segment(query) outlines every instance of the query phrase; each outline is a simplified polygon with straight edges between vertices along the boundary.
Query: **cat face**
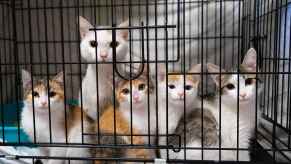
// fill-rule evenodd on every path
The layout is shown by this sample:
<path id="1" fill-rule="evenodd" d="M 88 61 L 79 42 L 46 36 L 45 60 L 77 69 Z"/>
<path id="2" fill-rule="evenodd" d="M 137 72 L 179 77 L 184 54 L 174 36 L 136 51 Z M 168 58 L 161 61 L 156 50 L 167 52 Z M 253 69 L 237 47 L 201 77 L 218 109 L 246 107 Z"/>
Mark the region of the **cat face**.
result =
<path id="1" fill-rule="evenodd" d="M 168 84 L 166 84 L 166 79 L 165 72 L 166 72 L 164 68 L 160 68 L 160 73 L 159 77 L 161 82 L 159 86 L 162 87 L 162 91 L 160 91 L 160 94 L 162 94 L 164 98 L 165 96 L 166 98 L 167 94 L 164 88 L 166 85 L 168 89 L 168 100 L 169 104 L 177 105 L 179 106 L 183 106 L 185 97 L 186 97 L 186 102 L 185 106 L 187 106 L 197 98 L 198 92 L 198 86 L 200 79 L 200 75 L 186 75 L 185 78 L 185 85 L 184 82 L 184 75 L 168 75 Z M 193 66 L 189 72 L 190 73 L 199 73 L 201 70 L 201 66 L 202 65 L 198 64 Z"/>
<path id="2" fill-rule="evenodd" d="M 127 107 L 129 110 L 130 106 L 131 101 L 132 102 L 132 106 L 137 107 L 143 107 L 147 106 L 148 100 L 148 94 L 154 93 L 153 92 L 153 84 L 150 78 L 148 82 L 147 71 L 147 69 L 144 69 L 143 74 L 136 79 L 131 81 L 129 80 L 124 80 L 122 79 L 116 80 L 116 96 L 118 101 L 121 105 Z"/>
<path id="3" fill-rule="evenodd" d="M 238 78 L 237 75 L 231 75 L 223 85 L 222 87 L 221 87 L 224 99 L 229 100 L 233 100 L 238 98 L 240 103 L 244 103 L 255 99 L 256 94 L 256 78 L 251 76 L 252 75 L 240 75 Z M 238 92 L 238 87 L 239 89 L 239 95 Z"/>
<path id="4" fill-rule="evenodd" d="M 112 31 L 108 30 L 89 31 L 90 28 L 94 28 L 87 20 L 80 16 L 79 19 L 80 26 L 81 46 L 80 44 L 81 53 L 82 57 L 86 60 L 90 62 L 96 62 L 96 58 L 97 56 L 97 61 L 102 62 L 112 62 L 113 58 L 113 50 L 115 47 L 116 51 L 116 59 L 119 60 L 123 59 L 126 55 L 128 50 L 128 30 L 116 30 L 116 40 L 114 43 L 112 40 Z M 128 21 L 124 21 L 126 22 L 121 23 L 118 27 L 128 27 Z"/>
<path id="5" fill-rule="evenodd" d="M 34 107 L 36 111 L 47 111 L 49 107 L 49 102 L 50 104 L 50 110 L 59 109 L 59 107 L 65 106 L 64 105 L 64 99 L 63 78 L 63 74 L 62 72 L 57 75 L 53 78 L 49 80 L 49 89 L 48 91 L 47 84 L 47 80 L 44 79 L 40 80 L 34 81 L 34 85 L 32 90 L 31 77 L 31 76 L 27 71 L 23 70 L 22 71 L 22 77 L 24 93 L 24 100 L 25 104 L 30 106 L 31 107 L 33 106 L 32 104 L 34 103 Z"/>
<path id="6" fill-rule="evenodd" d="M 236 104 L 237 100 L 239 100 L 239 103 L 242 104 L 250 102 L 251 100 L 255 100 L 256 94 L 256 86 L 257 88 L 256 81 L 257 79 L 256 74 L 244 74 L 247 73 L 252 73 L 256 72 L 256 52 L 254 49 L 250 49 L 245 56 L 243 63 L 241 64 L 239 69 L 242 74 L 237 75 L 237 74 L 230 75 L 222 74 L 221 79 L 221 85 L 220 89 L 222 92 L 221 98 L 227 102 L 231 102 Z M 209 72 L 214 73 L 219 73 L 220 68 L 217 66 L 213 64 L 207 64 L 208 70 Z M 212 75 L 213 78 L 217 86 L 219 86 L 219 75 L 215 74 L 217 75 Z M 221 69 L 222 73 L 227 71 Z M 260 92 L 260 89 L 258 89 L 258 92 Z"/>

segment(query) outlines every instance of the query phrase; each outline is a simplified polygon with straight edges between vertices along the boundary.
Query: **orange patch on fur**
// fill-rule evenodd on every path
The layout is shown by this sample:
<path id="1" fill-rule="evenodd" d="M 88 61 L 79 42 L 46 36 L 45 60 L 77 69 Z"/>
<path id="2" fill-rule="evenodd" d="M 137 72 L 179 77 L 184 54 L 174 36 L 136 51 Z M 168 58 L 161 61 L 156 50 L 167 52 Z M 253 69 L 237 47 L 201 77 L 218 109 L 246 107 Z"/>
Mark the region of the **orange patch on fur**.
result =
<path id="1" fill-rule="evenodd" d="M 77 106 L 69 106 L 69 109 L 66 110 L 70 111 L 68 113 L 67 119 L 68 117 L 67 121 L 67 125 L 68 131 L 69 133 L 71 129 L 76 126 L 81 126 L 82 122 L 82 119 L 83 121 L 83 123 L 88 122 L 94 123 L 92 122 L 94 121 L 90 119 L 86 114 L 86 113 L 81 110 L 81 107 Z M 92 126 L 89 131 L 93 131 L 93 124 Z M 82 118 L 83 116 L 83 119 Z"/>
<path id="2" fill-rule="evenodd" d="M 171 82 L 179 81 L 184 79 L 184 75 L 169 75 L 168 77 L 168 81 Z M 185 79 L 186 81 L 190 81 L 193 82 L 193 86 L 194 85 L 198 84 L 198 80 L 194 79 L 192 75 L 185 75 Z"/>
<path id="3" fill-rule="evenodd" d="M 125 135 L 121 138 L 124 138 L 127 143 L 127 144 L 131 144 L 131 134 L 134 135 L 141 134 L 137 129 L 133 128 L 131 133 L 130 123 L 124 118 L 119 108 L 114 109 L 112 105 L 108 105 L 105 109 L 100 119 L 99 126 L 100 130 L 104 133 L 108 133 L 113 135 L 115 129 L 116 134 L 121 135 Z M 128 158 L 151 158 L 151 154 L 150 150 L 144 149 L 125 149 L 125 156 Z M 135 145 L 144 145 L 145 143 L 144 138 L 141 136 L 132 136 L 132 143 Z M 101 161 L 97 160 L 96 159 L 95 164 L 103 163 Z M 95 130 L 96 132 L 98 127 L 96 123 Z M 114 117 L 114 112 L 115 114 L 115 120 Z"/>
<path id="4" fill-rule="evenodd" d="M 54 97 L 54 99 L 61 101 L 64 101 L 65 96 L 63 88 L 59 83 L 53 80 L 51 80 L 49 81 L 50 91 L 53 91 L 57 94 Z M 37 93 L 41 94 L 45 92 L 46 94 L 48 91 L 47 86 L 46 86 L 42 83 L 38 84 L 37 83 L 34 87 L 33 91 L 37 92 Z M 33 97 L 32 94 L 32 90 L 31 90 L 26 93 L 25 92 L 24 98 L 26 101 L 32 103 L 33 98 L 35 99 L 38 97 Z"/>

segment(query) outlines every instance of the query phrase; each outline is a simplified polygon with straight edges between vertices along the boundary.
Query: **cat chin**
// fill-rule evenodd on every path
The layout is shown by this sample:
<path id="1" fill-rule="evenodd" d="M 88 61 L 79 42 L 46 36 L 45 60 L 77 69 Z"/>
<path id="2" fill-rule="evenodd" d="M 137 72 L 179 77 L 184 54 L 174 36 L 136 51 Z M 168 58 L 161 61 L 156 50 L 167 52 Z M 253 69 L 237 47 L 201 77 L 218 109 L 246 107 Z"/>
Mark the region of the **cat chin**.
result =
<path id="1" fill-rule="evenodd" d="M 239 102 L 242 104 L 248 103 L 250 99 L 248 98 L 246 99 L 239 99 Z"/>
<path id="2" fill-rule="evenodd" d="M 175 103 L 184 103 L 184 99 L 171 99 L 170 102 L 171 100 Z"/>
<path id="3" fill-rule="evenodd" d="M 148 104 L 145 102 L 142 101 L 138 102 L 132 102 L 132 108 L 143 108 Z M 123 108 L 127 108 L 130 109 L 130 104 L 126 103 L 122 104 L 120 104 Z"/>

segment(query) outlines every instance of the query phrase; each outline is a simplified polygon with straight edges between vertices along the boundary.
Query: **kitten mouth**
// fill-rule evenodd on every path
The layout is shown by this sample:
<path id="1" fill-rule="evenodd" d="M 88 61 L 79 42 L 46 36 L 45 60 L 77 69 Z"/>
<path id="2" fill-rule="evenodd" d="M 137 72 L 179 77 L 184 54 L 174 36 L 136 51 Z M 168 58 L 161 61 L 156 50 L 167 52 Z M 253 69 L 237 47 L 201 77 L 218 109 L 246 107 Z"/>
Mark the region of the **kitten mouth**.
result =
<path id="1" fill-rule="evenodd" d="M 245 99 L 240 99 L 240 102 L 243 103 L 247 102 L 249 99 L 247 98 L 243 98 Z"/>
<path id="2" fill-rule="evenodd" d="M 178 98 L 173 100 L 179 102 L 184 101 L 184 98 Z"/>
<path id="3" fill-rule="evenodd" d="M 136 104 L 141 104 L 142 101 L 138 100 L 133 102 Z"/>

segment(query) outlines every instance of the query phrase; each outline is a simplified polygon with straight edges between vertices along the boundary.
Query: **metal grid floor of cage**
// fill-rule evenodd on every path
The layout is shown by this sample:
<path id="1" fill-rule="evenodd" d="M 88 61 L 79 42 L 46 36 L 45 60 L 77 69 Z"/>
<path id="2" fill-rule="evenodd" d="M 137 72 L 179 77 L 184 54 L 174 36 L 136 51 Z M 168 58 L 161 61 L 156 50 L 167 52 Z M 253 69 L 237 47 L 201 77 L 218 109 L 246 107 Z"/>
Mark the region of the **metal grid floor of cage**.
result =
<path id="1" fill-rule="evenodd" d="M 250 163 L 291 163 L 291 114 L 290 110 L 291 100 L 290 58 L 291 50 L 291 0 L 97 0 L 0 0 L 0 144 L 0 163 L 18 164 L 23 163 L 74 163 L 78 164 L 95 163 L 229 163 L 237 162 Z"/>

